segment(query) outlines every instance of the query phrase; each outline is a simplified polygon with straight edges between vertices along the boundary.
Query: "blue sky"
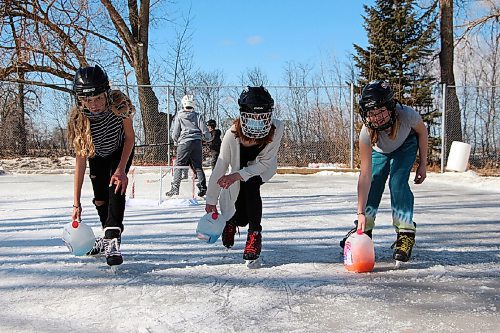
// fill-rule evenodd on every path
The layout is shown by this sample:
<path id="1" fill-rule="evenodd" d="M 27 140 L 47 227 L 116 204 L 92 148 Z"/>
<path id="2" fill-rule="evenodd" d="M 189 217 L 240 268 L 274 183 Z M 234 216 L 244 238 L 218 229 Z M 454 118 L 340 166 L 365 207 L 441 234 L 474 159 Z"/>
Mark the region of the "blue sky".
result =
<path id="1" fill-rule="evenodd" d="M 332 54 L 342 61 L 353 51 L 352 43 L 365 46 L 367 42 L 366 34 L 362 24 L 363 4 L 371 5 L 374 1 L 294 0 L 194 0 L 190 1 L 177 1 L 180 12 L 187 13 L 191 5 L 192 18 L 191 29 L 193 35 L 191 43 L 196 67 L 208 72 L 219 70 L 223 72 L 226 83 L 239 83 L 239 76 L 248 69 L 258 67 L 267 75 L 270 83 L 277 84 L 283 81 L 284 66 L 289 62 L 317 65 L 324 54 Z M 157 27 L 152 33 L 151 57 L 166 57 L 166 30 Z M 171 26 L 164 28 L 172 30 Z"/>

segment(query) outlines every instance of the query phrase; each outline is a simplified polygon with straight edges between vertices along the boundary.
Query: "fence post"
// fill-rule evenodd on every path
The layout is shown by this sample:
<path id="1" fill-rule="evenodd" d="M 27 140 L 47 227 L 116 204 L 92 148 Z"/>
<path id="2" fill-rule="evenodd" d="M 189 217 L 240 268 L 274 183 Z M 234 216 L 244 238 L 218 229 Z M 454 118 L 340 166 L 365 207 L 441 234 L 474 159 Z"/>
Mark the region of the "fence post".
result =
<path id="1" fill-rule="evenodd" d="M 441 132 L 441 173 L 444 173 L 445 167 L 445 156 L 446 144 L 445 139 L 446 135 L 445 131 L 446 131 L 446 90 L 447 86 L 445 82 L 442 85 L 442 99 L 443 97 L 442 106 L 442 111 Z"/>
<path id="2" fill-rule="evenodd" d="M 170 137 L 170 101 L 169 86 L 167 86 L 167 99 L 166 103 L 167 107 L 167 162 L 169 167 L 170 165 L 170 159 L 171 153 L 170 148 L 171 150 Z"/>
<path id="3" fill-rule="evenodd" d="M 350 86 L 350 168 L 354 170 L 354 85 L 351 81 Z"/>

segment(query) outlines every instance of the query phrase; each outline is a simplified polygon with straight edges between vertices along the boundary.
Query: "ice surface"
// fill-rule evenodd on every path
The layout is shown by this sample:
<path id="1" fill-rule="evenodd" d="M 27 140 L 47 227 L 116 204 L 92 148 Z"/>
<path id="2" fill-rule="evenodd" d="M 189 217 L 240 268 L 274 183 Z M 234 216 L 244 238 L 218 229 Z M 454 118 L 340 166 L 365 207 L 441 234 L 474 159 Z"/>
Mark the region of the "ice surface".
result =
<path id="1" fill-rule="evenodd" d="M 349 332 L 496 332 L 500 326 L 500 249 L 500 178 L 479 178 L 472 173 L 429 174 L 423 185 L 411 185 L 415 195 L 415 218 L 418 228 L 413 261 L 395 271 L 390 246 L 395 239 L 390 217 L 388 189 L 383 197 L 374 235 L 376 262 L 374 272 L 365 274 L 347 273 L 343 266 L 339 242 L 352 225 L 356 211 L 356 174 L 325 171 L 314 175 L 278 175 L 262 187 L 263 203 L 263 267 L 257 270 L 248 270 L 241 259 L 247 232 L 243 227 L 232 251 L 226 251 L 220 241 L 210 245 L 195 238 L 197 220 L 204 214 L 204 205 L 131 205 L 127 207 L 122 245 L 124 263 L 114 275 L 103 259 L 71 256 L 60 238 L 62 226 L 69 221 L 72 208 L 73 177 L 69 174 L 19 175 L 0 175 L 0 315 L 0 332 Z M 102 233 L 95 209 L 92 205 L 91 184 L 86 176 L 82 197 L 83 220 L 94 228 L 96 234 Z"/>

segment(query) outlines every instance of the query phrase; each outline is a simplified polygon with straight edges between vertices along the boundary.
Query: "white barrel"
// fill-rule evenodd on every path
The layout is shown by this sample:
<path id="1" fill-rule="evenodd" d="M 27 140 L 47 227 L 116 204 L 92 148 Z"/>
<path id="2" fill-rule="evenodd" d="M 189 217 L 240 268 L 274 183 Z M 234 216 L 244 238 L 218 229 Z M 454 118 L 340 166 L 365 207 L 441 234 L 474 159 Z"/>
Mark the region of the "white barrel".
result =
<path id="1" fill-rule="evenodd" d="M 450 151 L 448 158 L 446 169 L 450 171 L 464 172 L 467 168 L 471 149 L 471 145 L 469 144 L 457 141 L 453 141 L 451 146 Z"/>

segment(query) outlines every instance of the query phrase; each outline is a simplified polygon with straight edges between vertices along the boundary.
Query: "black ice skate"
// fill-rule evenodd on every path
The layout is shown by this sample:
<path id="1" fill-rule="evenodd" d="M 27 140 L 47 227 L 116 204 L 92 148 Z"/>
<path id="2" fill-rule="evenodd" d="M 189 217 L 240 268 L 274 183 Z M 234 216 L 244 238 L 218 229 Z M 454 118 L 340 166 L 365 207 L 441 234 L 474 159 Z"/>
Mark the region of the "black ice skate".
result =
<path id="1" fill-rule="evenodd" d="M 109 266 L 113 266 L 122 264 L 123 262 L 123 258 L 120 251 L 120 245 L 118 241 L 118 238 L 109 239 L 105 238 L 104 242 L 106 261 Z"/>
<path id="2" fill-rule="evenodd" d="M 88 252 L 85 254 L 88 256 L 96 256 L 104 254 L 105 250 L 104 243 L 104 239 L 101 237 L 97 237 L 94 243 L 94 245 L 92 249 Z"/>
<path id="3" fill-rule="evenodd" d="M 247 237 L 246 245 L 244 250 L 243 257 L 244 260 L 256 260 L 259 258 L 261 251 L 262 237 L 260 232 L 256 231 L 251 231 L 249 230 Z"/>
<path id="4" fill-rule="evenodd" d="M 121 239 L 121 228 L 117 227 L 108 227 L 104 229 L 105 235 L 103 240 L 105 253 L 106 261 L 109 266 L 114 266 L 119 265 L 123 263 L 123 258 L 120 251 Z"/>
<path id="5" fill-rule="evenodd" d="M 237 230 L 237 226 L 229 222 L 228 222 L 224 228 L 222 235 L 222 241 L 224 246 L 229 249 L 229 248 L 233 247 L 234 243 L 234 238 Z"/>
<path id="6" fill-rule="evenodd" d="M 411 232 L 399 232 L 397 235 L 397 239 L 391 247 L 394 251 L 393 257 L 396 261 L 396 267 L 399 267 L 402 262 L 407 262 L 410 260 L 412 249 L 415 244 L 415 233 Z"/>
<path id="7" fill-rule="evenodd" d="M 105 251 L 104 240 L 102 237 L 97 237 L 94 244 L 93 248 L 88 252 L 85 254 L 88 256 L 96 256 L 105 255 Z M 117 237 L 119 246 L 121 243 L 121 237 Z"/>
<path id="8" fill-rule="evenodd" d="M 340 242 L 340 247 L 343 249 L 345 245 L 347 238 L 357 231 L 357 227 L 358 221 L 356 220 L 354 221 L 355 227 L 350 230 L 349 231 L 346 235 Z M 363 233 L 367 234 L 371 239 L 372 237 L 372 230 L 368 230 Z"/>

